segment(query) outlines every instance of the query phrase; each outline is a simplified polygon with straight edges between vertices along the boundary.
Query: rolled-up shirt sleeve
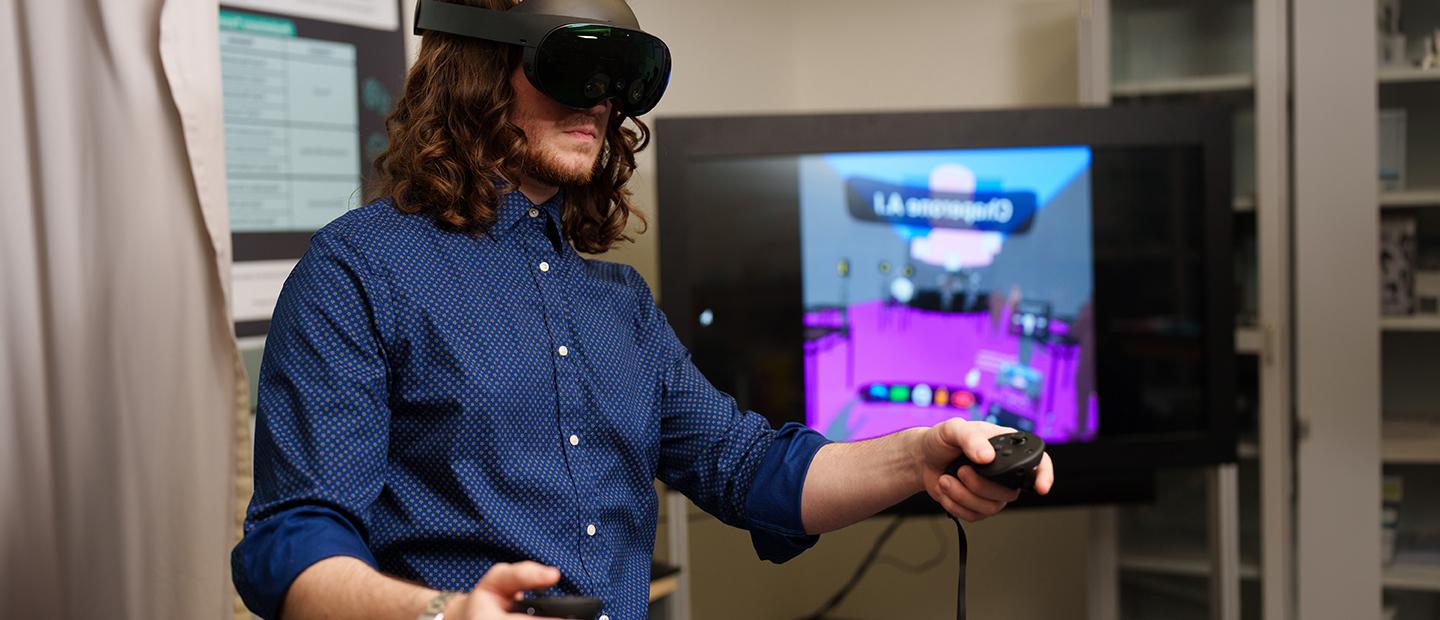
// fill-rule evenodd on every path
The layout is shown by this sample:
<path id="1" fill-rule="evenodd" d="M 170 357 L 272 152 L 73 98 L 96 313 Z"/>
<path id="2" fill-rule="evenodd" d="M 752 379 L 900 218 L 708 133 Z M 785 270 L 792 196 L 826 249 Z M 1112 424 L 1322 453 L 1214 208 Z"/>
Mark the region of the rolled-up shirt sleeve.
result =
<path id="1" fill-rule="evenodd" d="M 805 533 L 801 516 L 801 498 L 805 477 L 815 453 L 828 442 L 822 435 L 802 425 L 790 423 L 776 431 L 761 414 L 741 409 L 733 398 L 714 387 L 696 367 L 666 319 L 645 288 L 646 311 L 660 345 L 663 368 L 661 379 L 660 461 L 656 477 L 669 486 L 682 492 L 701 508 L 729 525 L 748 530 L 759 558 L 779 563 L 792 558 L 815 544 L 819 537 Z"/>
<path id="2" fill-rule="evenodd" d="M 277 618 L 286 590 L 303 569 L 329 556 L 352 556 L 375 566 L 376 562 L 366 543 L 369 513 L 385 482 L 390 415 L 387 405 L 387 375 L 381 325 L 387 320 L 383 280 L 370 272 L 360 253 L 338 232 L 322 228 L 286 282 L 273 315 L 259 378 L 255 440 L 254 493 L 247 512 L 244 537 L 231 554 L 233 580 L 246 605 L 261 618 Z"/>
<path id="3" fill-rule="evenodd" d="M 302 571 L 323 559 L 339 556 L 355 557 L 376 568 L 377 563 L 365 542 L 363 535 L 343 513 L 320 506 L 300 506 L 268 516 L 259 521 L 247 520 L 247 534 L 232 552 L 231 563 L 236 589 L 252 612 L 263 618 L 277 618 L 289 586 Z"/>
<path id="4" fill-rule="evenodd" d="M 760 559 L 779 563 L 787 561 L 814 545 L 818 540 L 818 535 L 806 535 L 801 514 L 801 495 L 810 464 L 818 450 L 829 442 L 823 435 L 803 425 L 791 422 L 784 425 L 776 432 L 757 469 L 756 475 L 746 496 L 746 513 L 749 517 L 752 543 Z"/>

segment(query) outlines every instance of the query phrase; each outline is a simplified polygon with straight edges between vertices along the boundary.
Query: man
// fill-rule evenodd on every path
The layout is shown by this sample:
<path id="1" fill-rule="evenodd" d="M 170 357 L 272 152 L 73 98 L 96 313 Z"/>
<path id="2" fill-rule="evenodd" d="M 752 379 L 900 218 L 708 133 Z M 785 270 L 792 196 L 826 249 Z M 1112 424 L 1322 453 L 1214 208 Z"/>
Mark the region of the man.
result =
<path id="1" fill-rule="evenodd" d="M 815 543 L 817 535 L 864 519 L 923 489 L 956 517 L 972 522 L 996 514 L 1017 494 L 963 468 L 958 479 L 942 472 L 961 453 L 982 464 L 995 456 L 986 439 L 1010 429 L 958 419 L 862 442 L 836 444 L 797 424 L 773 430 L 759 414 L 743 411 L 701 377 L 633 268 L 582 258 L 620 242 L 634 208 L 625 187 L 649 130 L 621 125 L 654 105 L 668 76 L 668 50 L 641 32 L 622 0 L 533 0 L 510 9 L 508 0 L 470 1 L 492 12 L 421 1 L 421 21 L 443 30 L 439 14 L 493 40 L 428 32 L 389 126 L 390 148 L 376 160 L 371 202 L 318 230 L 277 303 L 259 381 L 255 484 L 244 539 L 233 554 L 236 585 L 253 611 L 265 617 L 308 618 L 502 618 L 522 593 L 585 594 L 604 601 L 603 620 L 643 618 L 658 508 L 652 481 L 658 478 L 725 522 L 749 530 L 759 557 L 782 563 Z M 625 32 L 581 31 L 569 43 L 597 53 L 555 65 L 555 49 L 526 52 L 504 41 L 535 43 L 539 36 L 506 34 L 497 24 L 552 26 L 556 6 L 578 13 L 574 22 L 611 21 Z M 582 63 L 616 73 L 580 88 L 563 72 Z M 595 60 L 618 48 L 618 57 L 649 59 L 640 72 Z M 1034 479 L 1037 491 L 1047 493 L 1054 477 L 1047 456 Z"/>

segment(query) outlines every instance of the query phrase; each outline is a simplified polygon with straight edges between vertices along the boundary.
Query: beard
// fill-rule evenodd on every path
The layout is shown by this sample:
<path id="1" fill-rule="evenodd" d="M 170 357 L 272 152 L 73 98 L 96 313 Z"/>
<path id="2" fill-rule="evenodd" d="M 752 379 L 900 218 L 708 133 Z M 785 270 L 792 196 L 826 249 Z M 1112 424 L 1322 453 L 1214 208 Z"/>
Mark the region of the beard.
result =
<path id="1" fill-rule="evenodd" d="M 589 183 L 593 177 L 599 158 L 599 153 L 589 159 L 589 164 L 577 164 L 561 159 L 549 150 L 532 148 L 527 149 L 525 156 L 524 171 L 528 176 L 544 184 L 559 187 L 584 185 Z"/>

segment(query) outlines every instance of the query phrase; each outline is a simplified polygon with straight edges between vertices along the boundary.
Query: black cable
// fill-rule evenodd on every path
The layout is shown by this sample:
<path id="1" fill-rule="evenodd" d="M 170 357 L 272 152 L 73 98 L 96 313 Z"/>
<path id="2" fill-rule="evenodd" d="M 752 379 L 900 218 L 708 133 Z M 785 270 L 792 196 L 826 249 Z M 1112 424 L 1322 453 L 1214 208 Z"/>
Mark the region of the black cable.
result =
<path id="1" fill-rule="evenodd" d="M 958 550 L 959 570 L 957 590 L 957 620 L 966 620 L 966 576 L 968 549 L 968 543 L 963 525 L 959 519 L 953 519 L 957 527 L 958 541 Z"/>
<path id="2" fill-rule="evenodd" d="M 940 518 L 928 519 L 935 541 L 936 555 L 922 562 L 915 564 L 906 563 L 896 557 L 887 555 L 881 556 L 877 559 L 877 564 L 892 566 L 904 572 L 912 574 L 919 574 L 927 572 L 943 563 L 948 558 L 948 545 L 940 526 Z"/>
<path id="3" fill-rule="evenodd" d="M 898 515 L 877 538 L 868 552 L 849 580 L 823 605 L 816 612 L 802 617 L 802 620 L 820 620 L 827 613 L 839 605 L 852 591 L 873 563 L 884 545 L 905 519 L 906 515 Z"/>
<path id="4" fill-rule="evenodd" d="M 879 552 L 905 519 L 907 515 L 898 515 L 877 538 L 863 560 L 847 583 L 816 612 L 800 618 L 799 620 L 822 620 L 825 614 L 832 610 L 844 601 L 876 559 Z M 957 529 L 958 569 L 956 616 L 957 620 L 966 620 L 966 576 L 968 549 L 968 541 L 961 521 L 952 517 Z M 916 566 L 922 570 L 930 568 L 944 560 L 943 551 L 940 555 Z"/>

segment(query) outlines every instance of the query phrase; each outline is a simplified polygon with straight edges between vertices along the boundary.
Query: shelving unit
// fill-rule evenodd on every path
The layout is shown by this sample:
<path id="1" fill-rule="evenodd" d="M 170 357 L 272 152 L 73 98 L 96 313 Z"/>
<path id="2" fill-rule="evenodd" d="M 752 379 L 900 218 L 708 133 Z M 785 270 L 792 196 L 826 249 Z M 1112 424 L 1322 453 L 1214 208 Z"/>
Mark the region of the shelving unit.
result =
<path id="1" fill-rule="evenodd" d="M 1091 618 L 1176 617 L 1166 605 L 1154 606 L 1155 599 L 1169 600 L 1185 614 L 1231 619 L 1263 611 L 1265 617 L 1291 618 L 1293 569 L 1289 564 L 1291 531 L 1289 424 L 1289 248 L 1288 183 L 1256 180 L 1289 178 L 1287 1 L 1275 0 L 1082 0 L 1079 42 L 1082 102 L 1093 104 L 1142 105 L 1151 101 L 1221 101 L 1235 106 L 1233 189 L 1237 235 L 1237 274 L 1246 298 L 1235 334 L 1236 354 L 1252 358 L 1259 382 L 1256 426 L 1241 429 L 1240 466 L 1231 468 L 1230 484 L 1216 483 L 1216 474 L 1200 470 L 1168 472 L 1164 486 L 1182 485 L 1184 492 L 1167 493 L 1151 507 L 1120 508 L 1115 519 L 1117 591 L 1114 609 L 1091 609 Z M 1146 541 L 1146 521 L 1156 522 L 1165 534 Z M 1268 554 L 1268 563 L 1255 560 Z"/>
<path id="2" fill-rule="evenodd" d="M 1424 407 L 1440 399 L 1440 390 L 1427 377 L 1440 376 L 1440 360 L 1426 351 L 1440 344 L 1440 316 L 1380 316 L 1382 387 L 1381 467 L 1386 475 L 1400 475 L 1405 483 L 1405 497 L 1397 507 L 1401 524 L 1440 519 L 1440 485 L 1411 484 L 1440 474 L 1440 417 L 1415 411 L 1416 405 Z M 1408 67 L 1382 67 L 1377 70 L 1377 106 L 1382 110 L 1398 109 L 1406 111 L 1404 189 L 1379 192 L 1377 219 L 1413 214 L 1423 223 L 1440 204 L 1440 119 L 1440 70 Z M 1414 542 L 1399 534 L 1396 564 L 1381 567 L 1381 584 L 1386 604 L 1397 607 L 1403 619 L 1407 612 L 1427 614 L 1440 607 L 1440 553 L 1422 554 L 1419 560 L 1405 548 Z M 1401 3 L 1407 38 L 1414 43 L 1440 25 L 1440 4 L 1407 0 Z M 1423 253 L 1427 236 L 1422 232 L 1418 237 Z"/>
<path id="3" fill-rule="evenodd" d="M 1360 34 L 1375 24 L 1374 4 L 1333 1 L 1301 6 L 1277 0 L 1083 0 L 1079 41 L 1082 101 L 1092 104 L 1143 104 L 1156 101 L 1222 101 L 1237 106 L 1234 209 L 1238 230 L 1254 236 L 1241 258 L 1256 264 L 1236 270 L 1242 281 L 1249 268 L 1257 284 L 1242 287 L 1259 307 L 1235 332 L 1237 355 L 1260 355 L 1258 426 L 1242 430 L 1239 502 L 1243 525 L 1259 508 L 1258 527 L 1241 529 L 1242 547 L 1252 549 L 1233 576 L 1206 554 L 1206 531 L 1197 520 L 1204 495 L 1193 476 L 1184 492 L 1159 498 L 1183 523 L 1168 523 L 1168 539 L 1143 541 L 1143 522 L 1130 508 L 1120 510 L 1116 570 L 1125 572 L 1126 588 L 1153 588 L 1143 605 L 1125 605 L 1129 591 L 1122 591 L 1120 610 L 1154 610 L 1155 597 L 1170 598 L 1189 612 L 1234 618 L 1234 604 L 1203 594 L 1204 583 L 1237 579 L 1263 592 L 1259 616 L 1283 620 L 1342 608 L 1367 609 L 1373 599 L 1362 595 L 1373 582 L 1404 618 L 1440 609 L 1440 569 L 1433 543 L 1421 545 L 1428 551 L 1345 582 L 1305 566 L 1349 561 L 1375 551 L 1370 540 L 1353 537 L 1343 545 L 1332 544 L 1340 531 L 1356 531 L 1378 507 L 1333 508 L 1335 460 L 1320 456 L 1374 436 L 1379 446 L 1348 452 L 1348 468 L 1368 462 L 1388 473 L 1403 472 L 1407 479 L 1401 522 L 1440 523 L 1440 484 L 1409 482 L 1438 479 L 1425 468 L 1440 465 L 1440 415 L 1421 410 L 1440 401 L 1440 355 L 1440 316 L 1374 317 L 1364 294 L 1336 298 L 1336 285 L 1369 291 L 1368 243 L 1355 243 L 1355 232 L 1368 233 L 1360 210 L 1371 153 L 1353 147 L 1374 139 L 1366 125 L 1372 122 L 1362 84 L 1375 83 L 1377 108 L 1406 110 L 1405 189 L 1375 194 L 1376 216 L 1417 213 L 1422 251 L 1434 251 L 1440 199 L 1440 70 L 1366 65 L 1375 43 Z M 1421 38 L 1440 26 L 1440 3 L 1402 0 L 1412 56 Z M 1362 406 L 1378 386 L 1366 371 L 1377 364 L 1383 368 L 1383 416 Z M 1306 424 L 1299 454 L 1291 451 L 1295 429 L 1291 411 Z M 1378 360 L 1364 339 L 1373 328 L 1384 343 Z M 1347 492 L 1368 493 L 1368 481 L 1346 481 Z M 1291 331 L 1294 316 L 1309 317 L 1305 334 Z M 1362 373 L 1343 384 L 1325 378 L 1354 371 Z M 1254 499 L 1244 489 L 1261 490 Z"/>
<path id="4" fill-rule="evenodd" d="M 1421 614 L 1440 609 L 1440 555 L 1432 538 L 1417 554 L 1408 546 L 1417 544 L 1414 523 L 1440 522 L 1440 485 L 1429 481 L 1440 475 L 1440 418 L 1431 407 L 1440 402 L 1440 388 L 1430 378 L 1440 375 L 1440 358 L 1432 354 L 1440 348 L 1440 315 L 1380 316 L 1382 385 L 1381 461 L 1384 474 L 1401 476 L 1406 494 L 1397 507 L 1401 525 L 1395 563 L 1381 568 L 1381 582 L 1387 604 L 1398 606 L 1402 619 L 1408 609 L 1422 609 Z M 1404 189 L 1379 192 L 1377 219 L 1413 214 L 1422 228 L 1417 237 L 1421 253 L 1433 257 L 1440 252 L 1434 221 L 1440 204 L 1440 98 L 1440 69 L 1421 69 L 1409 67 L 1381 67 L 1377 72 L 1377 102 L 1380 109 L 1400 109 L 1406 112 Z M 1402 9 L 1407 39 L 1413 43 L 1440 27 L 1440 3 L 1403 0 Z"/>

